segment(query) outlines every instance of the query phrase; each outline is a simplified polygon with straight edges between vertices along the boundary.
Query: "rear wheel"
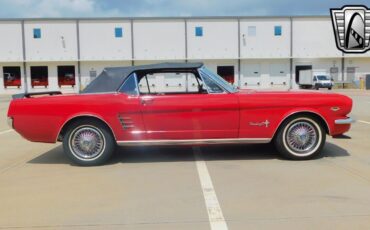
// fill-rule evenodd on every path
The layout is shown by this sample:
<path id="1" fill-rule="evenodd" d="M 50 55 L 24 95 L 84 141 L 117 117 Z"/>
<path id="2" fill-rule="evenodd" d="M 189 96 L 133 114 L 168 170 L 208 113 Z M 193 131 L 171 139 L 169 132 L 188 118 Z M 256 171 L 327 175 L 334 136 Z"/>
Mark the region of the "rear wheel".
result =
<path id="1" fill-rule="evenodd" d="M 80 165 L 85 166 L 91 166 L 100 165 L 106 162 L 110 157 L 113 153 L 115 148 L 115 144 L 113 136 L 110 131 L 105 125 L 100 122 L 93 120 L 83 120 L 72 123 L 69 127 L 63 140 L 63 145 L 64 151 L 71 160 Z"/>
<path id="2" fill-rule="evenodd" d="M 302 116 L 300 117 L 293 117 L 283 122 L 274 140 L 276 147 L 283 157 L 290 159 L 297 160 L 301 160 L 310 159 L 318 155 L 322 149 L 325 143 L 326 138 L 326 134 L 323 128 L 320 123 L 315 119 L 307 116 Z"/>

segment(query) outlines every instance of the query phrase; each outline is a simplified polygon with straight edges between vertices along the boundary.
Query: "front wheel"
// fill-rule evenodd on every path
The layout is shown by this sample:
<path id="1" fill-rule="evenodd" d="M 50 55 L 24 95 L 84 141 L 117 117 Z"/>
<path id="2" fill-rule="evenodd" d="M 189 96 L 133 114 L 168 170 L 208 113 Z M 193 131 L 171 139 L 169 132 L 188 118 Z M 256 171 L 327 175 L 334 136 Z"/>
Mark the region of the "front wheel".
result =
<path id="1" fill-rule="evenodd" d="M 113 153 L 115 148 L 115 144 L 114 139 L 109 129 L 105 125 L 100 122 L 92 120 L 82 120 L 84 121 L 75 122 L 69 126 L 68 130 L 63 140 L 63 145 L 64 151 L 71 160 L 80 165 L 85 166 L 93 166 L 100 165 L 106 162 L 110 157 Z"/>
<path id="2" fill-rule="evenodd" d="M 303 160 L 310 159 L 318 155 L 322 149 L 325 143 L 326 138 L 326 134 L 321 124 L 317 120 L 310 117 L 294 117 L 284 121 L 279 129 L 277 134 L 274 140 L 276 147 L 283 157 L 294 160 Z"/>

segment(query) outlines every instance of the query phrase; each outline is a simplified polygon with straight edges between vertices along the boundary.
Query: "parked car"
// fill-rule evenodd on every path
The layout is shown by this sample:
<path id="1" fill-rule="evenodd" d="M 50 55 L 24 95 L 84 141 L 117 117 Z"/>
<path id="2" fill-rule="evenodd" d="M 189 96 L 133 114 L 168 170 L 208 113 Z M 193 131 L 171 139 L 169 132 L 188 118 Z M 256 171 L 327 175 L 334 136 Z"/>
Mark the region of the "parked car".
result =
<path id="1" fill-rule="evenodd" d="M 75 75 L 72 73 L 67 73 L 59 77 L 58 78 L 58 83 L 59 87 L 66 86 L 70 86 L 74 87 L 75 85 Z"/>
<path id="2" fill-rule="evenodd" d="M 71 95 L 63 95 L 59 92 L 18 94 L 14 95 L 9 107 L 8 116 L 10 126 L 25 138 L 31 141 L 48 143 L 63 142 L 64 152 L 77 164 L 89 166 L 103 164 L 112 154 L 116 146 L 151 145 L 178 145 L 274 143 L 281 155 L 289 159 L 300 160 L 312 158 L 318 155 L 325 144 L 326 134 L 333 136 L 341 135 L 349 130 L 352 119 L 347 115 L 351 112 L 352 100 L 348 97 L 340 94 L 302 91 L 262 91 L 237 89 L 200 63 L 165 63 L 152 65 L 107 68 L 79 94 Z M 196 91 L 168 92 L 164 89 L 158 90 L 147 78 L 156 74 L 179 74 L 184 73 L 190 81 L 197 83 Z"/>
<path id="3" fill-rule="evenodd" d="M 312 70 L 302 70 L 300 71 L 299 80 L 299 85 L 303 88 L 315 89 L 317 90 L 320 88 L 326 88 L 330 90 L 332 89 L 333 85 L 333 81 L 327 74 L 323 73 L 312 73 Z"/>
<path id="4" fill-rule="evenodd" d="M 20 77 L 13 73 L 10 73 L 4 72 L 4 86 L 5 88 L 13 86 L 20 88 L 21 84 L 21 82 Z"/>

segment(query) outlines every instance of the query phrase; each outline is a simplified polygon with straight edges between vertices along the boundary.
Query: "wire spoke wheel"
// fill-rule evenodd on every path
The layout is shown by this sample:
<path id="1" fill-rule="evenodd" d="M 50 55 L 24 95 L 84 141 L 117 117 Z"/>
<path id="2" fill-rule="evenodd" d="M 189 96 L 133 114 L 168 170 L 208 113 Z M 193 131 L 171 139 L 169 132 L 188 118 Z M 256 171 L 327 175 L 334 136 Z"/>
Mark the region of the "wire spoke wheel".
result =
<path id="1" fill-rule="evenodd" d="M 75 129 L 70 137 L 69 144 L 71 150 L 76 157 L 82 160 L 91 160 L 95 159 L 100 156 L 103 152 L 105 148 L 105 139 L 103 133 L 98 129 L 94 127 L 90 126 L 82 126 L 84 127 L 79 127 Z"/>
<path id="2" fill-rule="evenodd" d="M 310 122 L 304 121 L 299 121 L 297 122 L 292 124 L 288 129 L 286 133 L 286 142 L 289 148 L 298 154 L 304 154 L 308 152 L 309 152 L 317 146 L 318 142 L 318 132 L 316 128 Z"/>

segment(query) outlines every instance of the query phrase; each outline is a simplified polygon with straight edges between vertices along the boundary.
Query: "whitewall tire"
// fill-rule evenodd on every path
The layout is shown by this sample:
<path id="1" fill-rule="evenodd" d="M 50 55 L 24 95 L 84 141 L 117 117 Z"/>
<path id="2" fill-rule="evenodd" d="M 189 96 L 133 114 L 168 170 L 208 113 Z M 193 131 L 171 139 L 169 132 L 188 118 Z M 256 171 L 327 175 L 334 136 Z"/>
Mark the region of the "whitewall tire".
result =
<path id="1" fill-rule="evenodd" d="M 93 120 L 89 120 L 88 119 L 74 122 L 69 126 L 65 136 L 63 139 L 63 147 L 66 154 L 71 160 L 79 165 L 86 166 L 93 166 L 100 165 L 106 162 L 110 157 L 113 153 L 115 148 L 115 142 L 113 137 L 109 129 L 105 125 L 100 122 Z"/>
<path id="2" fill-rule="evenodd" d="M 326 138 L 326 134 L 324 129 L 321 124 L 318 120 L 308 116 L 294 116 L 296 117 L 289 118 L 282 123 L 274 140 L 276 147 L 283 157 L 290 159 L 297 160 L 301 160 L 310 159 L 318 155 L 321 151 L 325 143 Z"/>

